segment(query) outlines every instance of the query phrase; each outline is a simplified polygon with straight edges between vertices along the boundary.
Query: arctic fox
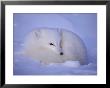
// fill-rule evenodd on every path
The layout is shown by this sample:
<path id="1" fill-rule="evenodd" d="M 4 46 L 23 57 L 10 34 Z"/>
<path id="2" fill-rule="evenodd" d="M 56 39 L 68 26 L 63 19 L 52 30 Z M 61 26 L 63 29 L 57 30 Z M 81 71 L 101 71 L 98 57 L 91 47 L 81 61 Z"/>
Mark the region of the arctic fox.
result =
<path id="1" fill-rule="evenodd" d="M 86 48 L 82 40 L 74 33 L 70 31 L 62 29 L 52 28 L 40 28 L 35 30 L 34 30 L 28 34 L 24 43 L 24 55 L 25 55 L 32 58 L 36 59 L 43 63 L 49 64 L 50 63 L 63 63 L 67 61 L 79 61 L 81 65 L 86 63 Z"/>

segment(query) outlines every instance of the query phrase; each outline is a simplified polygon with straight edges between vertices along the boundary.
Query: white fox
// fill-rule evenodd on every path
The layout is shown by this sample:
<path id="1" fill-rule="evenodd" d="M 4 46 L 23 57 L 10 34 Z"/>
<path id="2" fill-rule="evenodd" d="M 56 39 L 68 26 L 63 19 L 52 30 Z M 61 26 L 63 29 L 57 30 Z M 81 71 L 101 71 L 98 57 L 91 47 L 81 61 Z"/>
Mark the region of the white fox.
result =
<path id="1" fill-rule="evenodd" d="M 62 29 L 52 28 L 40 28 L 35 30 L 34 30 L 28 34 L 24 43 L 24 51 L 23 49 L 24 55 L 25 55 L 32 58 L 36 59 L 43 63 L 49 64 L 50 63 L 63 63 L 67 61 L 79 61 L 81 65 L 86 63 L 86 48 L 82 40 L 74 33 L 70 31 Z"/>

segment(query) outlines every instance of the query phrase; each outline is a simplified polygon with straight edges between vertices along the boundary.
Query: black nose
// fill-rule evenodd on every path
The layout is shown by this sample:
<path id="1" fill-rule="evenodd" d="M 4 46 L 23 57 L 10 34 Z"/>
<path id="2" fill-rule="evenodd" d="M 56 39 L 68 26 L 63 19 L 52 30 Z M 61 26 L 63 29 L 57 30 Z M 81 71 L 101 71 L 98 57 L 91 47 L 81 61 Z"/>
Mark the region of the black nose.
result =
<path id="1" fill-rule="evenodd" d="M 60 52 L 60 55 L 63 55 L 63 52 Z"/>

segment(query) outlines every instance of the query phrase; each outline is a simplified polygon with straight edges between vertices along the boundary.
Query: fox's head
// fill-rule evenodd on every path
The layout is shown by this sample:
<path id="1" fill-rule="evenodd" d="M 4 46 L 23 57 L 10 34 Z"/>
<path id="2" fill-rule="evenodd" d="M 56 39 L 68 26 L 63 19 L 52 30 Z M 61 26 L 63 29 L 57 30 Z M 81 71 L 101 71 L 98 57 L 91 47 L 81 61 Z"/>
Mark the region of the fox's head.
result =
<path id="1" fill-rule="evenodd" d="M 54 29 L 56 30 L 52 29 L 41 29 L 34 31 L 34 34 L 37 40 L 36 41 L 38 42 L 35 42 L 40 44 L 40 47 L 43 47 L 51 50 L 61 55 L 63 55 L 61 43 L 61 34 L 59 29 Z"/>

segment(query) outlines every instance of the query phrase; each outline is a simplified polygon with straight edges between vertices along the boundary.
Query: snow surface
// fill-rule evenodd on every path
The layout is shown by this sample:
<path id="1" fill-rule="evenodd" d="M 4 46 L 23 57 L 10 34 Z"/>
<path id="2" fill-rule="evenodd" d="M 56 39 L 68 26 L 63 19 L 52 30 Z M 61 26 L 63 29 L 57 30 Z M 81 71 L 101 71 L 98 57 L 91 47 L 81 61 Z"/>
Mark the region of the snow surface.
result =
<path id="1" fill-rule="evenodd" d="M 87 13 L 85 14 L 14 14 L 14 67 L 13 65 L 14 71 L 14 75 L 96 75 L 97 73 L 97 15 L 92 13 L 92 14 Z M 34 58 L 25 57 L 16 53 L 17 52 L 21 51 L 23 48 L 23 43 L 26 36 L 29 32 L 38 27 L 44 27 L 61 28 L 65 28 L 74 32 L 79 36 L 81 37 L 85 44 L 87 49 L 88 60 L 88 64 L 84 65 L 80 65 L 78 61 L 68 61 L 64 63 L 58 64 L 60 63 L 52 63 L 48 65 L 45 65 L 36 60 L 32 59 Z"/>
<path id="2" fill-rule="evenodd" d="M 90 63 L 87 65 L 80 66 L 74 67 L 73 64 L 71 67 L 70 65 L 70 61 L 68 65 L 67 62 L 65 66 L 65 63 L 60 63 L 62 64 L 56 63 L 58 64 L 53 64 L 45 65 L 40 63 L 39 61 L 28 58 L 26 58 L 22 56 L 18 56 L 17 55 L 16 60 L 14 60 L 14 74 L 17 75 L 74 75 L 72 74 L 77 75 L 95 75 L 96 73 L 96 65 L 92 63 Z M 74 62 L 71 62 L 71 65 L 72 63 L 74 64 Z"/>

